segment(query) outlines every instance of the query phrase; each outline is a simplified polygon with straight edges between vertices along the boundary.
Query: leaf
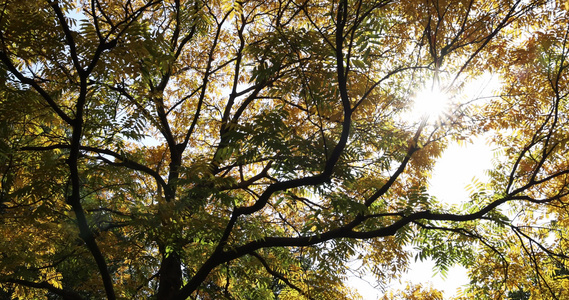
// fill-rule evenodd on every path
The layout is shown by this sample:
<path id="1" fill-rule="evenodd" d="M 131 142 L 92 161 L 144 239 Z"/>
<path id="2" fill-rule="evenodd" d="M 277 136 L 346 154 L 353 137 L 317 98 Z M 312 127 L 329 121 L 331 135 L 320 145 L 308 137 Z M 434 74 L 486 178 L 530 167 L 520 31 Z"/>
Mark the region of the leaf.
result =
<path id="1" fill-rule="evenodd" d="M 567 289 L 568 216 L 565 203 L 569 194 L 568 111 L 567 37 L 568 17 L 562 5 L 532 1 L 290 1 L 4 1 L 0 23 L 0 205 L 0 298 L 44 299 L 52 297 L 98 299 L 167 299 L 178 298 L 221 299 L 359 299 L 349 283 L 351 275 L 374 276 L 382 289 L 408 271 L 410 259 L 435 261 L 434 271 L 446 276 L 456 264 L 466 266 L 470 282 L 458 297 L 472 299 L 525 298 L 539 299 L 560 298 Z M 427 189 L 437 163 L 447 155 L 444 150 L 450 141 L 476 141 L 477 135 L 488 139 L 496 149 L 493 168 L 466 187 L 470 200 L 452 208 Z M 411 107 L 421 86 L 443 87 L 450 101 L 445 115 L 415 116 Z M 409 284 L 399 292 L 387 293 L 384 299 L 442 299 L 440 290 L 421 284 Z M 471 83 L 492 74 L 492 92 L 471 88 Z M 462 163 L 451 167 L 451 175 L 468 172 Z M 449 179 L 448 188 L 459 184 Z"/>

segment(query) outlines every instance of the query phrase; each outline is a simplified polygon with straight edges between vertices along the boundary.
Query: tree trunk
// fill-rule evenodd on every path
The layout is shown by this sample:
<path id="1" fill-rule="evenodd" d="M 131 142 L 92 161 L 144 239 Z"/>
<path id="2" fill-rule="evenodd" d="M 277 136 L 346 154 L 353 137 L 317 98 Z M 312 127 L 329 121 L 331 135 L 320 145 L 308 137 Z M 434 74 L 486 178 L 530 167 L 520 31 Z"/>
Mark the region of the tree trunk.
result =
<path id="1" fill-rule="evenodd" d="M 166 252 L 164 255 L 159 273 L 159 287 L 157 297 L 158 300 L 165 300 L 172 299 L 179 291 L 181 287 L 182 283 L 182 276 L 181 263 L 180 258 L 178 253 L 174 251 L 168 253 L 165 251 L 162 253 Z"/>

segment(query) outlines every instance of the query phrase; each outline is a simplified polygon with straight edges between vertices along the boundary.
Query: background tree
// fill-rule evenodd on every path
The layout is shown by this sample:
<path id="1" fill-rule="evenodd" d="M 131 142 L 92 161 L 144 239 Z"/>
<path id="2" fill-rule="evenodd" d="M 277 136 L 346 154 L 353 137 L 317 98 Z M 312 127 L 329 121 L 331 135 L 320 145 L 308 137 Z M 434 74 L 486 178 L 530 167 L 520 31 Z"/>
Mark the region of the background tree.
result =
<path id="1" fill-rule="evenodd" d="M 0 218 L 0 283 L 5 294 L 16 298 L 111 299 L 242 299 L 324 299 L 357 297 L 345 285 L 348 261 L 358 257 L 382 284 L 403 273 L 410 258 L 409 245 L 414 247 L 418 258 L 433 258 L 441 271 L 458 262 L 468 267 L 472 283 L 463 296 L 495 298 L 508 297 L 561 298 L 567 290 L 567 201 L 569 164 L 567 152 L 567 6 L 561 1 L 497 1 L 493 0 L 435 1 L 344 0 L 182 1 L 137 0 L 121 1 L 3 1 L 0 6 L 1 179 Z M 490 183 L 474 185 L 473 194 L 459 207 L 440 203 L 425 191 L 432 166 L 448 142 L 486 133 L 500 149 Z M 455 99 L 444 116 L 412 115 L 413 97 L 424 85 L 457 96 L 469 80 L 487 72 L 499 73 L 504 83 L 501 95 L 487 100 Z M 440 293 L 426 290 L 422 298 Z"/>

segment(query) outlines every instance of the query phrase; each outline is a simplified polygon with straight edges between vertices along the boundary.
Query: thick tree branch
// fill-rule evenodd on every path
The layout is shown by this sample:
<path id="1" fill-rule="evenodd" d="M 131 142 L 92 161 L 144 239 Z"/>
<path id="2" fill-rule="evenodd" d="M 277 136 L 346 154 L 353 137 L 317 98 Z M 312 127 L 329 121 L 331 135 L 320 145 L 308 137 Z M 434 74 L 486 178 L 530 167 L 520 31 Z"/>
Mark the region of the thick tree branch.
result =
<path id="1" fill-rule="evenodd" d="M 17 79 L 23 83 L 31 86 L 48 104 L 62 120 L 69 124 L 73 122 L 72 118 L 65 113 L 59 106 L 46 90 L 45 90 L 34 80 L 24 76 L 14 65 L 5 50 L 0 50 L 0 59 L 8 69 Z"/>
<path id="2" fill-rule="evenodd" d="M 16 284 L 28 287 L 42 289 L 47 290 L 57 295 L 62 297 L 62 299 L 67 300 L 83 300 L 84 298 L 74 291 L 69 290 L 55 287 L 47 282 L 35 282 L 19 279 L 9 279 L 1 281 L 4 282 Z"/>
<path id="3" fill-rule="evenodd" d="M 111 150 L 105 149 L 100 149 L 95 147 L 89 146 L 80 146 L 80 149 L 83 150 L 93 152 L 99 154 L 112 156 L 114 158 L 118 160 L 114 162 L 108 160 L 104 160 L 109 164 L 117 165 L 121 165 L 133 170 L 140 171 L 149 175 L 153 177 L 156 181 L 165 191 L 165 193 L 171 193 L 170 188 L 164 180 L 159 173 L 148 167 L 139 163 L 129 159 L 123 155 Z M 59 144 L 54 145 L 44 146 L 29 146 L 20 148 L 20 150 L 27 151 L 47 151 L 57 149 L 70 149 L 71 145 Z M 104 159 L 104 157 L 99 158 Z"/>

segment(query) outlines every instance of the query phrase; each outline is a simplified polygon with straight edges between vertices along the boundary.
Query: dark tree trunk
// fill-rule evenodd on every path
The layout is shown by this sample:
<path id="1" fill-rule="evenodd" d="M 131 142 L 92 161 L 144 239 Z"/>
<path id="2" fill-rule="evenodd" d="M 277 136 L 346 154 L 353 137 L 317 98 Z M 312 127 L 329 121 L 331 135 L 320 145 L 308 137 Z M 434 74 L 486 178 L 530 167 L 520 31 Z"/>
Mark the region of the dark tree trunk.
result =
<path id="1" fill-rule="evenodd" d="M 179 292 L 182 284 L 182 275 L 181 262 L 178 253 L 174 252 L 165 253 L 159 273 L 159 287 L 157 297 L 158 300 L 164 300 L 173 299 L 175 295 Z"/>

